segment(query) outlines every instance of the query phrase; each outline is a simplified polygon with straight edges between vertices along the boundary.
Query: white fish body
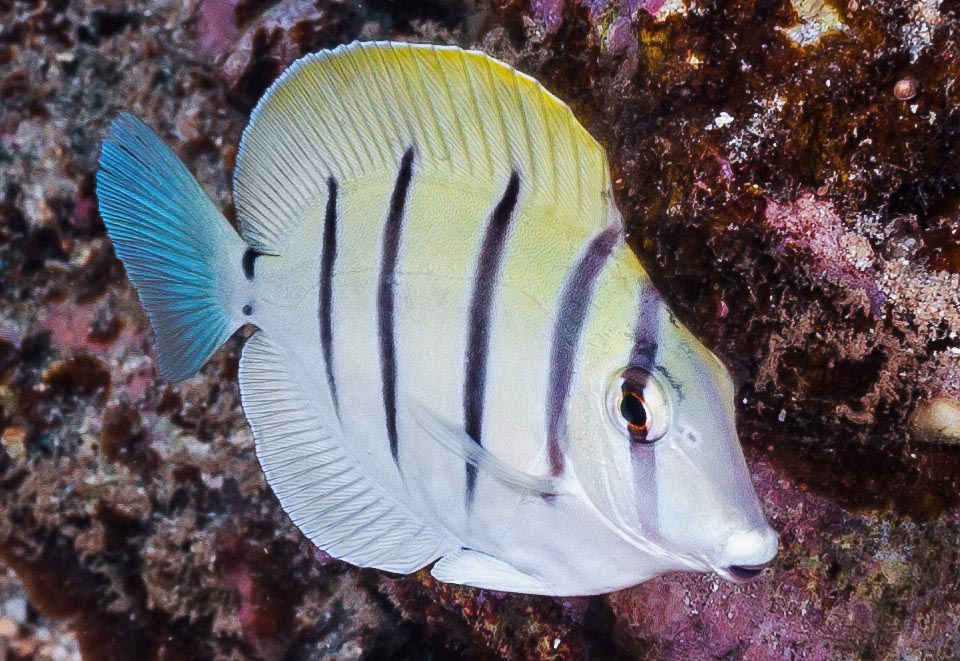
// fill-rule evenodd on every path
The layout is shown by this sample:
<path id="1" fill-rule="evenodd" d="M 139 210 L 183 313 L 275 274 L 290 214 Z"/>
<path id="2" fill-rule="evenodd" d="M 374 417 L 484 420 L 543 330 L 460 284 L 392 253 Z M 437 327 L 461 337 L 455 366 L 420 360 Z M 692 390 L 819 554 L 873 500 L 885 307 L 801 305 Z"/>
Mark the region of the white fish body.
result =
<path id="1" fill-rule="evenodd" d="M 183 166 L 149 129 L 128 115 L 117 120 L 105 145 L 97 184 L 102 216 L 157 331 L 160 373 L 173 380 L 189 377 L 237 327 L 250 322 L 259 329 L 244 346 L 240 374 L 243 404 L 268 481 L 292 519 L 322 550 L 354 564 L 404 573 L 429 565 L 440 580 L 502 590 L 560 596 L 615 591 L 672 569 L 715 570 L 729 578 L 750 575 L 773 558 L 778 544 L 753 491 L 733 425 L 733 391 L 725 368 L 675 321 L 623 239 L 604 154 L 563 105 L 531 79 L 478 52 L 382 42 L 345 46 L 296 61 L 259 102 L 241 143 L 234 189 L 242 238 L 235 234 Z"/>

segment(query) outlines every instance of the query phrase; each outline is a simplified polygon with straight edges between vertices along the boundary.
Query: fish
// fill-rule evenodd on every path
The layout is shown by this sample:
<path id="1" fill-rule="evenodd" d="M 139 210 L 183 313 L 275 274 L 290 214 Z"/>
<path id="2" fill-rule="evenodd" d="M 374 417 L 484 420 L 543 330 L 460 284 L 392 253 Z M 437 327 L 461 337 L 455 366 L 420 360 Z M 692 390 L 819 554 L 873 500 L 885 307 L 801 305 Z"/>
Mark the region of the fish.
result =
<path id="1" fill-rule="evenodd" d="M 267 482 L 291 521 L 321 550 L 348 563 L 405 575 L 427 567 L 438 581 L 516 593 L 571 596 L 614 592 L 671 571 L 715 572 L 732 582 L 757 576 L 776 557 L 779 539 L 763 513 L 736 433 L 733 382 L 725 365 L 676 319 L 627 242 L 605 152 L 562 102 L 533 78 L 481 52 L 455 47 L 361 41 L 305 56 L 292 64 L 262 96 L 241 136 L 232 186 L 239 229 L 235 230 L 182 162 L 153 130 L 129 113 L 114 119 L 103 143 L 96 181 L 101 217 L 154 330 L 159 376 L 174 382 L 192 377 L 239 328 L 250 327 L 238 368 L 242 405 Z"/>

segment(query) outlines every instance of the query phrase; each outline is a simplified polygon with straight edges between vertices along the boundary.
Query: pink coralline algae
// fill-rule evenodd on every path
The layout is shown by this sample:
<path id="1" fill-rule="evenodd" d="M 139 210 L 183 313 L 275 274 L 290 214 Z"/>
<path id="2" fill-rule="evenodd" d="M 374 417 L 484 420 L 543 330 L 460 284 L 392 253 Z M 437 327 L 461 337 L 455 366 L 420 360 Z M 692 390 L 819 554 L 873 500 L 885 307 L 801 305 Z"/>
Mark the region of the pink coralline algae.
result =
<path id="1" fill-rule="evenodd" d="M 847 230 L 842 219 L 830 203 L 818 199 L 811 193 L 805 193 L 791 203 L 781 203 L 771 200 L 767 202 L 765 222 L 780 234 L 783 248 L 791 248 L 806 251 L 812 258 L 812 263 L 824 276 L 852 289 L 862 291 L 866 301 L 874 315 L 879 315 L 885 299 L 876 282 L 877 274 L 873 265 L 877 258 L 868 240 L 855 232 Z"/>
<path id="2" fill-rule="evenodd" d="M 630 20 L 625 17 L 620 17 L 612 23 L 607 34 L 607 45 L 611 53 L 629 53 L 636 50 L 638 46 L 637 34 Z"/>
<path id="3" fill-rule="evenodd" d="M 548 33 L 553 33 L 557 31 L 562 21 L 565 0 L 531 0 L 531 9 L 535 15 L 544 23 Z"/>
<path id="4" fill-rule="evenodd" d="M 650 14 L 655 14 L 666 4 L 666 0 L 642 0 L 639 5 Z M 639 3 L 632 3 L 628 2 L 627 5 L 633 4 L 637 4 Z"/>
<path id="5" fill-rule="evenodd" d="M 905 532 L 902 525 L 877 518 L 853 514 L 780 479 L 770 466 L 761 461 L 752 464 L 759 495 L 774 516 L 772 523 L 781 533 L 782 549 L 777 573 L 750 584 L 732 586 L 709 576 L 679 575 L 660 578 L 633 589 L 611 595 L 611 608 L 629 635 L 647 642 L 647 658 L 675 660 L 701 658 L 735 658 L 756 660 L 852 658 L 869 646 L 896 635 L 883 629 L 882 613 L 886 607 L 882 583 L 892 584 L 892 591 L 917 595 L 914 618 L 921 619 L 937 614 L 945 621 L 957 622 L 960 612 L 932 595 L 924 596 L 923 586 L 910 584 L 922 572 L 911 558 L 895 549 L 890 541 Z M 855 543 L 867 546 L 866 556 L 854 558 L 850 547 Z M 956 648 L 957 642 L 944 641 L 940 652 Z M 945 560 L 937 560 L 934 564 L 943 569 Z M 955 596 L 955 586 L 944 586 Z"/>
<path id="6" fill-rule="evenodd" d="M 629 16 L 635 14 L 640 8 L 651 14 L 655 14 L 666 4 L 666 0 L 621 0 L 617 1 L 605 0 L 579 0 L 582 5 L 588 8 L 592 17 L 596 19 L 598 17 L 612 9 L 622 15 Z"/>
<path id="7" fill-rule="evenodd" d="M 578 5 L 586 8 L 593 20 L 600 21 L 604 14 L 612 9 L 621 17 L 629 17 L 635 15 L 638 10 L 642 10 L 652 15 L 660 11 L 668 0 L 623 0 L 619 2 L 608 0 L 531 0 L 531 10 L 544 24 L 547 32 L 551 34 L 556 32 L 559 28 L 564 14 L 565 5 Z"/>
<path id="8" fill-rule="evenodd" d="M 199 5 L 199 12 L 197 30 L 197 46 L 201 55 L 216 55 L 226 51 L 238 34 L 238 28 L 235 13 L 237 0 L 200 0 Z"/>

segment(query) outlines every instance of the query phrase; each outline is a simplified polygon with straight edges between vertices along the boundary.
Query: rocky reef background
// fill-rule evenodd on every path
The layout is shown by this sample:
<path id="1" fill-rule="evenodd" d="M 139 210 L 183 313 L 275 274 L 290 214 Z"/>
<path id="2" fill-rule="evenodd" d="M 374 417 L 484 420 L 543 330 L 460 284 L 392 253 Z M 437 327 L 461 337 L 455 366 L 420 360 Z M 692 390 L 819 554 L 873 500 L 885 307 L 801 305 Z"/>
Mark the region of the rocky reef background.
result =
<path id="1" fill-rule="evenodd" d="M 960 659 L 960 101 L 960 4 L 955 0 L 821 2 L 817 0 L 486 0 L 248 1 L 0 0 L 0 565 L 0 655 L 4 658 L 174 659 L 465 658 Z M 440 585 L 425 572 L 407 578 L 351 568 L 316 552 L 288 520 L 262 478 L 239 404 L 237 337 L 191 381 L 167 386 L 156 375 L 149 326 L 106 236 L 94 195 L 94 171 L 104 128 L 118 112 L 130 109 L 159 131 L 232 218 L 229 184 L 241 131 L 259 94 L 298 55 L 357 39 L 391 38 L 479 47 L 535 76 L 567 102 L 608 151 L 632 244 L 681 318 L 731 365 L 739 385 L 738 423 L 758 492 L 783 545 L 775 565 L 753 584 L 728 585 L 709 575 L 672 575 L 610 596 L 573 599 L 535 598 Z"/>

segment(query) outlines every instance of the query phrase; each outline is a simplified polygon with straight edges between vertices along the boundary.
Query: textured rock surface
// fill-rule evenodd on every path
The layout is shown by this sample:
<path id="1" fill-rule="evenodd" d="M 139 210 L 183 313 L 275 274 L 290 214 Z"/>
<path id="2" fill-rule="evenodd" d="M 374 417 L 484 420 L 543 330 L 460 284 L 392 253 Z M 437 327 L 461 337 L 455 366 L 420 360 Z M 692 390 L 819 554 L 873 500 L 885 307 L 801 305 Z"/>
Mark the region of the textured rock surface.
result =
<path id="1" fill-rule="evenodd" d="M 930 398 L 960 399 L 960 5 L 952 0 L 829 3 L 775 0 L 708 2 L 579 0 L 386 2 L 199 0 L 191 4 L 0 0 L 0 561 L 17 575 L 0 582 L 0 647 L 16 658 L 84 653 L 89 658 L 561 657 L 730 658 L 950 658 L 960 656 L 960 446 L 911 438 L 911 414 Z M 281 511 L 261 476 L 238 402 L 238 337 L 195 378 L 172 387 L 156 378 L 149 327 L 104 233 L 93 194 L 93 174 L 103 129 L 119 110 L 130 109 L 160 131 L 230 216 L 229 177 L 246 114 L 267 85 L 298 55 L 360 37 L 413 39 L 481 47 L 536 76 L 563 98 L 609 150 L 620 203 L 635 247 L 679 315 L 730 363 L 738 377 L 740 429 L 763 505 L 781 535 L 782 553 L 768 574 L 746 586 L 731 586 L 711 576 L 672 575 L 608 597 L 563 600 L 504 595 L 437 584 L 425 574 L 400 578 L 349 568 L 312 549 Z"/>

